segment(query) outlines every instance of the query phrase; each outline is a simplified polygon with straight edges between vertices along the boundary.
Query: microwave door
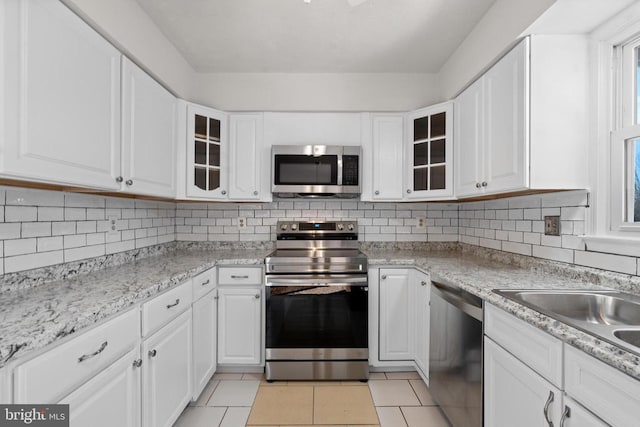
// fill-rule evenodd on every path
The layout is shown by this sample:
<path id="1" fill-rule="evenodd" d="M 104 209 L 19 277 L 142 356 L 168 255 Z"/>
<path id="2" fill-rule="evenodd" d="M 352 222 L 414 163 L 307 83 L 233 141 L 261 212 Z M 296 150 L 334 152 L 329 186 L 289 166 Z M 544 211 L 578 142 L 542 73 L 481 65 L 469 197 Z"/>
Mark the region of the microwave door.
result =
<path id="1" fill-rule="evenodd" d="M 309 185 L 313 186 L 318 185 L 326 186 L 331 185 L 339 185 L 339 176 L 341 179 L 338 162 L 338 156 L 334 155 L 313 156 L 303 155 L 275 155 L 275 168 L 274 181 L 275 185 L 283 185 L 287 186 L 296 185 Z"/>

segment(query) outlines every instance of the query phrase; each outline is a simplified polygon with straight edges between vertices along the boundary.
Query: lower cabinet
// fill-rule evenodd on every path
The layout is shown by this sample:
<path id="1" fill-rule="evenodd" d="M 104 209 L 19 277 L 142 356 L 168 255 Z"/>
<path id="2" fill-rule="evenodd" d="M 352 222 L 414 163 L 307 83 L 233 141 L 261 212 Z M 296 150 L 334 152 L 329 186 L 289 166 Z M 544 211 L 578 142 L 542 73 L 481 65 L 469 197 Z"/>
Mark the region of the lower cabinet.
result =
<path id="1" fill-rule="evenodd" d="M 192 313 L 190 308 L 144 341 L 141 346 L 142 354 L 142 383 L 143 426 L 151 427 L 172 426 L 193 396 L 192 377 Z"/>
<path id="2" fill-rule="evenodd" d="M 430 278 L 427 274 L 414 270 L 413 275 L 412 283 L 415 289 L 416 324 L 415 347 L 415 362 L 423 379 L 428 380 L 429 372 L 429 364 L 430 322 Z"/>
<path id="3" fill-rule="evenodd" d="M 192 400 L 196 401 L 215 372 L 217 363 L 217 351 L 216 347 L 217 327 L 217 290 L 213 289 L 193 304 L 193 371 L 194 375 L 193 392 Z"/>
<path id="4" fill-rule="evenodd" d="M 262 300 L 262 289 L 257 287 L 236 286 L 220 287 L 218 291 L 218 363 L 223 364 L 260 364 L 262 359 L 261 340 L 262 330 L 261 326 Z"/>
<path id="5" fill-rule="evenodd" d="M 410 280 L 410 269 L 379 269 L 379 361 L 393 361 L 402 360 L 409 361 L 414 359 L 414 341 L 416 326 L 415 309 L 414 305 L 415 297 L 415 292 Z"/>
<path id="6" fill-rule="evenodd" d="M 114 426 L 127 427 L 136 427 L 140 425 L 140 392 L 141 370 L 138 348 L 130 351 L 120 359 L 60 401 L 59 404 L 70 404 L 70 425 L 75 426 L 110 427 Z"/>
<path id="7" fill-rule="evenodd" d="M 484 426 L 517 426 L 521 427 L 551 425 L 558 426 L 561 418 L 562 400 L 562 392 L 490 339 L 485 337 L 484 346 Z"/>
<path id="8" fill-rule="evenodd" d="M 565 396 L 560 427 L 606 427 L 610 425 L 607 424 L 587 410 L 582 406 L 568 396 Z"/>

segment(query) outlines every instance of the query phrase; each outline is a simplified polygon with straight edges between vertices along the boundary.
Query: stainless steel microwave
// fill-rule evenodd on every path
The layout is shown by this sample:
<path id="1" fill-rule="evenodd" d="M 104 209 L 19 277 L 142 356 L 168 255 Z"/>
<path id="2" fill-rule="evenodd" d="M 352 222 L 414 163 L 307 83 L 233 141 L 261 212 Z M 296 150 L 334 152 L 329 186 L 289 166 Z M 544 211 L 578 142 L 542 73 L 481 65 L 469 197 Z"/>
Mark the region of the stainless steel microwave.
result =
<path id="1" fill-rule="evenodd" d="M 362 151 L 360 146 L 306 145 L 302 146 L 276 145 L 272 147 L 272 193 L 277 196 L 284 197 L 319 197 L 358 198 L 361 192 L 361 165 Z"/>

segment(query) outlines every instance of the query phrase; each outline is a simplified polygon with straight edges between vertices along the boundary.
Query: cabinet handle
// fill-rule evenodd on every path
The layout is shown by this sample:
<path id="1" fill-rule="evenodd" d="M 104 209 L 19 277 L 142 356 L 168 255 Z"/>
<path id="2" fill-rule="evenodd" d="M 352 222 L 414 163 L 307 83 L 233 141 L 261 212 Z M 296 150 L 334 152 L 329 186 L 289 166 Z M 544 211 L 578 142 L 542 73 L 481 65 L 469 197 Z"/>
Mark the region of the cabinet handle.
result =
<path id="1" fill-rule="evenodd" d="M 380 193 L 377 189 L 375 192 L 375 195 L 379 195 Z"/>
<path id="2" fill-rule="evenodd" d="M 476 188 L 481 188 L 481 183 L 477 182 L 476 184 Z"/>
<path id="3" fill-rule="evenodd" d="M 209 284 L 210 283 L 210 279 L 205 280 L 207 281 L 202 282 L 201 286 L 205 286 Z"/>
<path id="4" fill-rule="evenodd" d="M 176 299 L 174 303 L 172 304 L 170 304 L 166 305 L 167 310 L 168 309 L 176 306 L 180 303 L 180 299 Z"/>
<path id="5" fill-rule="evenodd" d="M 121 176 L 119 176 L 115 178 L 115 180 L 118 184 L 119 183 L 123 182 L 123 177 Z"/>
<path id="6" fill-rule="evenodd" d="M 133 185 L 133 181 L 132 179 L 128 179 L 125 183 L 127 186 L 131 186 Z"/>
<path id="7" fill-rule="evenodd" d="M 256 294 L 255 297 L 256 299 L 260 299 L 260 294 Z"/>
<path id="8" fill-rule="evenodd" d="M 142 359 L 135 359 L 133 363 L 133 367 L 137 368 L 141 367 L 142 363 Z"/>
<path id="9" fill-rule="evenodd" d="M 411 189 L 407 189 L 406 191 L 408 195 L 409 194 L 412 192 Z"/>
<path id="10" fill-rule="evenodd" d="M 104 351 L 108 344 L 107 340 L 101 344 L 101 346 L 95 352 L 88 354 L 83 355 L 78 358 L 78 363 L 80 363 L 97 355 Z"/>
<path id="11" fill-rule="evenodd" d="M 488 183 L 485 181 L 482 182 L 482 187 L 487 187 Z"/>
<path id="12" fill-rule="evenodd" d="M 231 275 L 231 278 L 234 279 L 247 279 L 250 277 L 247 275 Z"/>
<path id="13" fill-rule="evenodd" d="M 148 351 L 148 356 L 152 358 L 157 356 L 157 350 L 155 349 Z"/>
<path id="14" fill-rule="evenodd" d="M 427 282 L 426 284 L 426 281 L 421 281 L 421 285 L 424 286 L 426 286 Z"/>
<path id="15" fill-rule="evenodd" d="M 548 427 L 553 427 L 553 422 L 550 420 L 548 412 L 550 406 L 554 399 L 554 395 L 553 391 L 550 391 L 548 398 L 544 406 L 543 414 L 548 425 Z"/>
<path id="16" fill-rule="evenodd" d="M 386 280 L 387 276 L 386 275 L 382 275 L 381 278 L 382 280 Z"/>
<path id="17" fill-rule="evenodd" d="M 221 193 L 222 195 L 226 195 L 227 194 L 226 190 L 222 190 Z"/>
<path id="18" fill-rule="evenodd" d="M 256 196 L 259 194 L 257 190 L 255 191 L 253 191 L 253 195 Z"/>
<path id="19" fill-rule="evenodd" d="M 214 296 L 214 299 L 217 300 L 220 298 L 218 296 Z"/>
<path id="20" fill-rule="evenodd" d="M 565 405 L 565 408 L 562 415 L 560 422 L 560 427 L 564 427 L 566 419 L 569 418 L 570 418 L 571 414 L 570 408 L 569 407 Z"/>

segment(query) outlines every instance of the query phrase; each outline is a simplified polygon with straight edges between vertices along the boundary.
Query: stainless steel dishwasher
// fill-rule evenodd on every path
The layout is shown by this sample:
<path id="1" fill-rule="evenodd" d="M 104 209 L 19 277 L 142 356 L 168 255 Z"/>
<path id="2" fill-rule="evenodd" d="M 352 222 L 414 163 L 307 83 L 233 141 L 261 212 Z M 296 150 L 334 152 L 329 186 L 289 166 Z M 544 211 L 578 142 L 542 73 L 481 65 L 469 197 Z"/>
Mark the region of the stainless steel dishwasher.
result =
<path id="1" fill-rule="evenodd" d="M 482 323 L 483 315 L 482 300 L 475 296 L 457 287 L 442 283 L 432 282 L 431 293 L 430 322 L 429 386 L 431 394 L 453 427 L 479 427 L 483 425 L 482 373 L 483 369 L 482 349 L 483 329 Z"/>

